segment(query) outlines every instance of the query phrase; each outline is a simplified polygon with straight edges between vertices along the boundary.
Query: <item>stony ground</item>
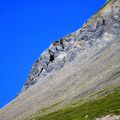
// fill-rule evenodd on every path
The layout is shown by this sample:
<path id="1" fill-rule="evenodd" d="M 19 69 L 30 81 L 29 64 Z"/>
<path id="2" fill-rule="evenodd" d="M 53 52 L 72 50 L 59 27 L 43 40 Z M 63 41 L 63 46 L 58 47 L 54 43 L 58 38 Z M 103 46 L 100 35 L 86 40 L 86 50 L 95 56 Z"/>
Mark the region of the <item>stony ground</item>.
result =
<path id="1" fill-rule="evenodd" d="M 114 115 L 108 115 L 102 118 L 98 118 L 95 120 L 120 120 L 120 116 Z"/>
<path id="2" fill-rule="evenodd" d="M 21 93 L 10 103 L 1 110 L 0 111 L 0 120 L 23 120 L 30 117 L 32 118 L 37 111 L 40 111 L 41 115 L 49 113 L 70 105 L 75 102 L 80 101 L 81 104 L 90 100 L 98 98 L 105 95 L 111 92 L 120 87 L 120 0 L 111 0 L 108 4 L 89 20 L 84 24 L 82 28 L 64 38 L 59 41 L 54 42 L 42 55 L 36 62 L 33 66 L 31 71 Z M 52 109 L 44 113 L 44 109 L 52 105 L 53 105 Z"/>

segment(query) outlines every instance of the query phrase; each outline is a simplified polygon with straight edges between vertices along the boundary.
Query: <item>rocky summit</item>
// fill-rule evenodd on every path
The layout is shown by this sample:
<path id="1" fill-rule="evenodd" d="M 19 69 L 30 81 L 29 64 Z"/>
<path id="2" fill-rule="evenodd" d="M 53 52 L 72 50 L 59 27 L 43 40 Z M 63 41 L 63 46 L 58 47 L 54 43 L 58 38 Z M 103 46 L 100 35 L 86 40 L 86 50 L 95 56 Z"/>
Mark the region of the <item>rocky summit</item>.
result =
<path id="1" fill-rule="evenodd" d="M 21 92 L 17 97 L 6 106 L 0 110 L 0 120 L 96 120 L 120 120 L 120 57 L 120 0 L 108 0 L 104 6 L 93 16 L 86 22 L 84 24 L 81 28 L 74 32 L 58 40 L 53 42 L 42 54 L 38 59 L 33 65 Z"/>

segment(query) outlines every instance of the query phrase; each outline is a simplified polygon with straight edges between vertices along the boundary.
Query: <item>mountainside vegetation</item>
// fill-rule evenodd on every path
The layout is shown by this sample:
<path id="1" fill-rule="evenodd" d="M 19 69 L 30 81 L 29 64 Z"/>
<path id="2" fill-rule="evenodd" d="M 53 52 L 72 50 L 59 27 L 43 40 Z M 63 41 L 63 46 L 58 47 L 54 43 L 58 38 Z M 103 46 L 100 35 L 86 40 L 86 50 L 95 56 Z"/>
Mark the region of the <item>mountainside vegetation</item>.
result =
<path id="1" fill-rule="evenodd" d="M 79 105 L 79 103 L 74 104 L 74 106 L 59 110 L 59 111 L 51 113 L 42 117 L 40 116 L 35 116 L 35 120 L 94 120 L 96 118 L 104 116 L 110 114 L 120 115 L 120 89 L 112 93 L 107 95 L 106 96 L 101 98 L 97 100 L 95 100 L 85 103 L 81 105 Z"/>

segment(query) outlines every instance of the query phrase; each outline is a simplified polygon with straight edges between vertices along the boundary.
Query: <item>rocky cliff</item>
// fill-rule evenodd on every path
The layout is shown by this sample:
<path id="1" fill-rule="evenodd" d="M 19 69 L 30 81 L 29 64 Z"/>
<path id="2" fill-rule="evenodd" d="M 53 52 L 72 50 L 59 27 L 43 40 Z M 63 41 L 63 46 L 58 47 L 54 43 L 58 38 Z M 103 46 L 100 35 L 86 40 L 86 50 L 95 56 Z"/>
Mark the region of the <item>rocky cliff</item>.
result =
<path id="1" fill-rule="evenodd" d="M 71 120 L 75 119 L 82 120 L 90 119 L 101 118 L 101 115 L 107 114 L 120 114 L 120 108 L 119 104 L 120 96 L 120 79 L 120 0 L 109 0 L 101 9 L 84 24 L 81 28 L 57 41 L 53 42 L 48 49 L 46 49 L 37 61 L 33 65 L 29 75 L 23 88 L 21 93 L 8 105 L 3 108 L 0 112 L 0 120 L 63 120 Z M 97 100 L 93 102 L 89 102 L 89 101 Z"/>
<path id="2" fill-rule="evenodd" d="M 32 85 L 33 85 L 39 80 L 51 74 L 55 71 L 59 70 L 65 66 L 65 64 L 67 64 L 73 60 L 77 55 L 78 54 L 85 53 L 85 51 L 89 51 L 88 50 L 96 47 L 97 49 L 99 46 L 99 44 L 104 44 L 104 45 L 113 37 L 119 35 L 120 30 L 120 26 L 119 21 L 120 23 L 119 3 L 120 5 L 119 1 L 111 7 L 110 6 L 103 11 L 101 11 L 94 16 L 83 25 L 83 27 L 73 33 L 72 33 L 61 39 L 52 43 L 49 48 L 45 50 L 38 60 L 33 65 L 29 75 L 23 88 L 23 91 L 30 87 Z"/>

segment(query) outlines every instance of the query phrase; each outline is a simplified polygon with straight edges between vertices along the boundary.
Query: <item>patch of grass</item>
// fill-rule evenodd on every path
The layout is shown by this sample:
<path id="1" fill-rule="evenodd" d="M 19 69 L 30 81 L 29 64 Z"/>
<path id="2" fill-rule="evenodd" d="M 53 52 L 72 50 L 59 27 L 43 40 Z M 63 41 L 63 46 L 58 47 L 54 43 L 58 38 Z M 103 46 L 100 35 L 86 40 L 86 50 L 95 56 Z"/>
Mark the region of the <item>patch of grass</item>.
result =
<path id="1" fill-rule="evenodd" d="M 42 117 L 36 117 L 35 120 L 94 120 L 94 119 L 103 115 L 112 114 L 120 114 L 120 90 L 117 90 L 117 91 L 97 100 L 91 101 L 82 105 L 78 105 L 74 107 L 70 107 L 65 109 L 62 109 L 56 112 L 51 113 Z"/>
<path id="2" fill-rule="evenodd" d="M 57 106 L 63 102 L 64 101 L 59 101 L 61 102 L 58 102 L 52 105 L 41 110 L 43 112 L 47 111 Z"/>
<path id="3" fill-rule="evenodd" d="M 54 104 L 45 108 L 44 108 L 36 113 L 35 115 L 35 119 L 39 118 L 40 114 L 39 116 L 39 113 L 44 112 L 46 112 L 56 107 L 62 103 L 63 101 L 64 100 L 57 102 Z"/>

